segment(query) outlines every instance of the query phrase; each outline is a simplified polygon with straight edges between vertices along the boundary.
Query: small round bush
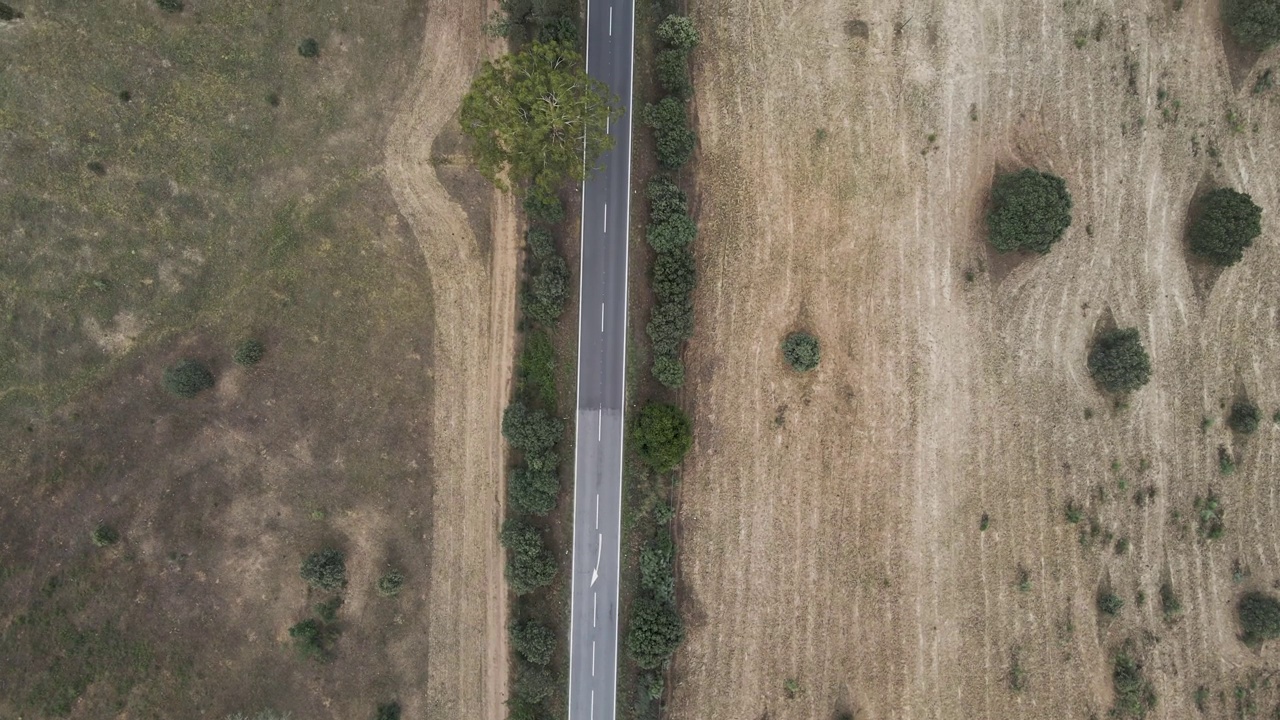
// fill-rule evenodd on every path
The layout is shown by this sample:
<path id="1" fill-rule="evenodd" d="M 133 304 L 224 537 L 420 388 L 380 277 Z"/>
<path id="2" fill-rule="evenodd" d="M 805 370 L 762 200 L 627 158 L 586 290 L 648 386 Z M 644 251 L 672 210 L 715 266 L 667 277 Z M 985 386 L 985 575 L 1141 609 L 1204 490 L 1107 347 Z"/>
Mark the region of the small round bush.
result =
<path id="1" fill-rule="evenodd" d="M 531 186 L 522 202 L 522 207 L 531 221 L 548 225 L 557 225 L 565 219 L 565 209 L 557 194 L 535 183 Z"/>
<path id="2" fill-rule="evenodd" d="M 1114 616 L 1118 614 L 1125 604 L 1123 599 L 1113 593 L 1107 592 L 1098 594 L 1097 601 L 1097 609 L 1101 612 L 1110 616 Z"/>
<path id="3" fill-rule="evenodd" d="M 1280 637 L 1280 600 L 1269 594 L 1255 591 L 1244 594 L 1238 602 L 1237 609 L 1238 618 L 1243 632 L 1243 638 L 1246 643 L 1253 644 Z"/>
<path id="4" fill-rule="evenodd" d="M 1088 365 L 1091 376 L 1110 392 L 1124 392 L 1136 390 L 1148 382 L 1151 374 L 1150 359 L 1142 345 L 1136 328 L 1110 330 L 1097 339 L 1088 357 Z"/>
<path id="5" fill-rule="evenodd" d="M 1242 46 L 1259 51 L 1266 50 L 1280 41 L 1280 3 L 1275 0 L 1224 0 L 1222 7 L 1223 20 L 1235 38 Z"/>
<path id="6" fill-rule="evenodd" d="M 243 366 L 252 366 L 259 362 L 265 355 L 265 346 L 259 341 L 255 339 L 247 339 L 239 343 L 235 350 L 233 358 L 236 363 Z"/>
<path id="7" fill-rule="evenodd" d="M 1257 430 L 1261 419 L 1261 414 L 1259 408 L 1251 402 L 1245 401 L 1240 401 L 1233 404 L 1228 420 L 1229 425 L 1234 431 L 1244 434 L 1250 434 Z"/>
<path id="8" fill-rule="evenodd" d="M 191 398 L 214 386 L 214 377 L 207 367 L 198 361 L 186 358 L 164 372 L 163 380 L 164 387 L 170 392 L 180 397 Z"/>
<path id="9" fill-rule="evenodd" d="M 535 620 L 528 620 L 523 622 L 512 623 L 509 627 L 509 635 L 513 648 L 528 662 L 537 665 L 544 666 L 550 663 L 557 644 L 556 634 L 550 628 Z"/>
<path id="10" fill-rule="evenodd" d="M 320 52 L 320 47 L 318 41 L 313 38 L 306 38 L 298 45 L 298 54 L 305 58 L 317 58 Z"/>
<path id="11" fill-rule="evenodd" d="M 1072 201 L 1064 180 L 1056 176 L 1027 168 L 1018 172 L 999 175 L 993 184 L 991 207 L 987 216 L 988 240 L 999 253 L 1023 251 L 1047 254 L 1052 244 L 1058 241 L 1071 223 Z"/>
<path id="12" fill-rule="evenodd" d="M 657 28 L 657 35 L 660 41 L 667 47 L 684 51 L 692 50 L 698 43 L 700 38 L 697 30 L 690 17 L 673 14 L 664 19 Z"/>
<path id="13" fill-rule="evenodd" d="M 183 11 L 185 6 L 183 0 L 156 0 L 156 3 L 159 8 L 167 12 L 174 13 L 178 13 Z"/>
<path id="14" fill-rule="evenodd" d="M 1229 188 L 1219 188 L 1206 195 L 1200 202 L 1198 215 L 1189 231 L 1189 241 L 1192 252 L 1221 267 L 1233 266 L 1243 258 L 1243 252 L 1261 232 L 1261 208 L 1252 202 L 1252 197 Z"/>
<path id="15" fill-rule="evenodd" d="M 94 545 L 100 547 L 106 547 L 115 544 L 119 538 L 118 532 L 106 524 L 98 524 L 91 533 L 91 539 Z"/>
<path id="16" fill-rule="evenodd" d="M 395 597 L 402 589 L 405 582 L 405 578 L 403 574 L 396 570 L 392 570 L 380 577 L 376 584 L 376 588 L 379 594 L 385 597 Z"/>
<path id="17" fill-rule="evenodd" d="M 336 590 L 345 586 L 346 582 L 344 554 L 338 550 L 330 548 L 311 553 L 301 564 L 300 573 L 301 577 L 314 588 L 322 590 Z"/>
<path id="18" fill-rule="evenodd" d="M 655 470 L 661 472 L 672 470 L 682 461 L 692 444 L 691 426 L 687 417 L 679 407 L 662 403 L 651 403 L 642 409 L 637 419 L 633 437 L 642 460 Z"/>
<path id="19" fill-rule="evenodd" d="M 793 369 L 802 372 L 807 372 L 816 368 L 820 360 L 820 349 L 818 340 L 813 336 L 803 332 L 796 332 L 787 336 L 782 345 L 783 356 Z"/>

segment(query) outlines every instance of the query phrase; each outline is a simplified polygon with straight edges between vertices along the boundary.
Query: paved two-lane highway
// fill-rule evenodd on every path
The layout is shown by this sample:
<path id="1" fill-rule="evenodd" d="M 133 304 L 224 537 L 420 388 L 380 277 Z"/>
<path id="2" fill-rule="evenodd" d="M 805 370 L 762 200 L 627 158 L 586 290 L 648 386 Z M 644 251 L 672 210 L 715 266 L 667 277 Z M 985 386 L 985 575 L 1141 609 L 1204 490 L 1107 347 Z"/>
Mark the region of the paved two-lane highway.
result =
<path id="1" fill-rule="evenodd" d="M 634 0 L 587 0 L 586 68 L 589 75 L 603 82 L 624 104 L 623 116 L 609 126 L 615 147 L 604 153 L 584 184 L 582 200 L 581 270 L 574 491 L 574 518 L 570 633 L 569 720 L 612 720 L 615 716 L 618 647 L 618 596 L 627 304 L 627 286 L 634 19 Z"/>

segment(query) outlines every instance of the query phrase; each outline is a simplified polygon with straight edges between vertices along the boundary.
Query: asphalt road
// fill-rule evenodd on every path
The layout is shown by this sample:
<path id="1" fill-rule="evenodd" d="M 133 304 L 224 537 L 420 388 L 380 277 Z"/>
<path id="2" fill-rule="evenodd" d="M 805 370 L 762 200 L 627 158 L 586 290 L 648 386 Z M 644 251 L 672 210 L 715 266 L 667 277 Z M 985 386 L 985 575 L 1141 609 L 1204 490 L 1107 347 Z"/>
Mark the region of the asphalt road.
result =
<path id="1" fill-rule="evenodd" d="M 616 144 L 602 156 L 584 184 L 582 203 L 581 270 L 574 490 L 574 519 L 571 606 L 569 694 L 569 720 L 614 720 L 616 701 L 616 673 L 619 643 L 618 602 L 627 299 L 628 232 L 630 197 L 631 112 L 635 0 L 587 0 L 586 68 L 589 75 L 604 82 L 624 105 L 623 116 L 608 128 Z"/>

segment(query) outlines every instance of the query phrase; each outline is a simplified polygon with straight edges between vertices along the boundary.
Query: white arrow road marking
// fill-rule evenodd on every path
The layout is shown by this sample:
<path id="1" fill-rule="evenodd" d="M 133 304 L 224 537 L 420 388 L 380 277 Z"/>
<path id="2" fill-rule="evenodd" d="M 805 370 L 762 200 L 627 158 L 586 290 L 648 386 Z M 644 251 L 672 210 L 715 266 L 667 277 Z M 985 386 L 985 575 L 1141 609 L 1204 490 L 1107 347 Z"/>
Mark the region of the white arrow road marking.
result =
<path id="1" fill-rule="evenodd" d="M 596 565 L 593 569 L 592 576 L 591 585 L 592 587 L 598 578 L 598 570 L 603 547 L 602 546 L 602 534 L 598 534 L 598 549 Z"/>

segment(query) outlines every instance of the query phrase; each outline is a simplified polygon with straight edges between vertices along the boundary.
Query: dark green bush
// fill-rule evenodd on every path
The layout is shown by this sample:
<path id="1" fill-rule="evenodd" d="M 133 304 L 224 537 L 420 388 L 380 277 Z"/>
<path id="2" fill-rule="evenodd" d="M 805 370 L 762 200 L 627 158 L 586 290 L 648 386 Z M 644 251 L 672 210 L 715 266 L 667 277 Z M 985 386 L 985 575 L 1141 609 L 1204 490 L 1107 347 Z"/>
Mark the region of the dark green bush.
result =
<path id="1" fill-rule="evenodd" d="M 504 412 L 502 424 L 502 433 L 512 447 L 532 454 L 548 450 L 558 442 L 564 432 L 563 424 L 559 419 L 551 417 L 540 409 L 529 409 L 523 402 L 517 401 L 509 405 Z"/>
<path id="2" fill-rule="evenodd" d="M 1161 584 L 1159 591 L 1163 615 L 1167 619 L 1171 619 L 1177 616 L 1181 612 L 1182 608 L 1180 601 L 1176 594 L 1171 582 L 1167 581 Z"/>
<path id="3" fill-rule="evenodd" d="M 651 371 L 653 376 L 665 387 L 675 389 L 682 387 L 685 381 L 685 371 L 684 366 L 678 356 L 672 353 L 664 353 L 654 357 Z"/>
<path id="4" fill-rule="evenodd" d="M 1064 181 L 1059 177 L 1029 169 L 998 176 L 993 184 L 991 206 L 987 216 L 988 240 L 998 252 L 1026 251 L 1047 254 L 1051 245 L 1059 240 L 1071 222 L 1072 201 Z"/>
<path id="5" fill-rule="evenodd" d="M 1222 7 L 1223 20 L 1235 38 L 1242 46 L 1259 51 L 1266 50 L 1280 41 L 1280 3 L 1275 0 L 1224 0 Z"/>
<path id="6" fill-rule="evenodd" d="M 531 704 L 540 703 L 553 695 L 559 686 L 554 676 L 546 668 L 528 665 L 524 665 L 518 669 L 515 680 L 512 686 L 512 694 L 522 700 Z"/>
<path id="7" fill-rule="evenodd" d="M 94 545 L 100 547 L 106 547 L 115 544 L 119 539 L 119 535 L 117 531 L 105 524 L 98 524 L 91 533 L 91 539 Z"/>
<path id="8" fill-rule="evenodd" d="M 559 490 L 559 478 L 557 472 L 544 470 L 536 470 L 526 467 L 520 467 L 513 470 L 508 487 L 508 497 L 513 508 L 520 512 L 541 516 L 545 515 L 555 509 Z"/>
<path id="9" fill-rule="evenodd" d="M 553 580 L 557 570 L 556 560 L 546 548 L 544 538 L 538 530 L 523 520 L 516 518 L 510 518 L 504 522 L 500 540 L 510 554 L 506 569 L 506 576 L 513 591 L 518 595 L 527 594 L 547 585 Z"/>
<path id="10" fill-rule="evenodd" d="M 682 461 L 692 444 L 691 426 L 684 412 L 676 406 L 663 403 L 650 403 L 641 410 L 636 421 L 633 438 L 638 453 L 642 460 L 656 471 L 663 472 L 673 469 Z"/>
<path id="11" fill-rule="evenodd" d="M 178 13 L 183 11 L 185 6 L 183 0 L 156 0 L 156 5 L 161 9 L 167 12 L 174 13 Z"/>
<path id="12" fill-rule="evenodd" d="M 1254 204 L 1250 195 L 1241 193 L 1229 188 L 1218 188 L 1209 193 L 1200 201 L 1197 216 L 1189 230 L 1189 241 L 1192 252 L 1207 259 L 1213 264 L 1224 267 L 1233 265 L 1243 259 L 1243 252 L 1261 232 L 1261 208 Z"/>
<path id="13" fill-rule="evenodd" d="M 204 391 L 214 386 L 214 377 L 205 365 L 196 360 L 186 359 L 165 370 L 163 377 L 163 385 L 167 390 L 175 395 L 185 398 L 192 398 Z"/>
<path id="14" fill-rule="evenodd" d="M 645 107 L 642 117 L 644 124 L 653 130 L 658 160 L 662 167 L 668 170 L 677 170 L 689 160 L 696 144 L 696 135 L 690 128 L 685 104 L 676 97 L 667 97 L 654 104 L 650 104 Z"/>
<path id="15" fill-rule="evenodd" d="M 534 182 L 529 189 L 522 202 L 522 206 L 530 221 L 550 225 L 556 225 L 565 219 L 565 209 L 558 196 L 552 191 Z"/>
<path id="16" fill-rule="evenodd" d="M 529 318 L 546 325 L 553 325 L 563 313 L 570 291 L 570 274 L 566 263 L 560 256 L 553 256 L 541 262 L 538 268 L 531 276 L 522 298 L 524 312 Z"/>
<path id="17" fill-rule="evenodd" d="M 337 612 L 343 602 L 341 596 L 335 596 L 327 600 L 317 604 L 313 608 L 322 621 L 329 623 L 335 622 L 337 618 Z"/>
<path id="18" fill-rule="evenodd" d="M 659 175 L 650 179 L 646 191 L 650 206 L 650 216 L 653 222 L 660 222 L 674 215 L 687 215 L 689 210 L 687 196 L 670 178 L 664 175 Z"/>
<path id="19" fill-rule="evenodd" d="M 376 709 L 374 720 L 400 720 L 401 716 L 401 706 L 396 701 L 391 703 L 379 704 Z"/>
<path id="20" fill-rule="evenodd" d="M 682 247 L 657 254 L 653 267 L 652 287 L 659 301 L 669 301 L 687 298 L 694 288 L 696 279 L 694 257 L 688 247 Z"/>
<path id="21" fill-rule="evenodd" d="M 5 3 L 0 2 L 0 21 L 10 21 L 22 19 L 24 14 Z"/>
<path id="22" fill-rule="evenodd" d="M 1243 594 L 1237 604 L 1237 614 L 1243 633 L 1243 640 L 1249 644 L 1256 644 L 1268 640 L 1280 638 L 1280 601 L 1274 596 L 1267 593 L 1254 591 Z"/>
<path id="23" fill-rule="evenodd" d="M 581 38 L 577 22 L 571 18 L 563 16 L 557 16 L 544 20 L 538 32 L 538 43 L 558 43 L 564 46 L 578 50 L 581 45 Z"/>
<path id="24" fill-rule="evenodd" d="M 326 661 L 330 658 L 332 646 L 338 634 L 336 629 L 325 625 L 314 619 L 307 619 L 289 628 L 288 632 L 300 654 L 304 657 L 321 661 Z"/>
<path id="25" fill-rule="evenodd" d="M 261 361 L 265 354 L 265 346 L 259 341 L 255 339 L 246 339 L 239 343 L 234 352 L 233 358 L 236 363 L 243 366 L 251 366 Z"/>
<path id="26" fill-rule="evenodd" d="M 697 226 L 689 216 L 684 214 L 672 214 L 661 220 L 650 223 L 646 230 L 646 241 L 659 253 L 669 252 L 684 249 L 697 237 Z"/>
<path id="27" fill-rule="evenodd" d="M 640 559 L 641 587 L 651 592 L 657 599 L 673 602 L 675 589 L 674 562 L 675 546 L 669 532 L 660 532 L 655 539 L 642 549 Z"/>
<path id="28" fill-rule="evenodd" d="M 798 332 L 788 335 L 784 340 L 782 346 L 783 355 L 790 366 L 794 369 L 801 372 L 811 371 L 818 366 L 820 359 L 820 348 L 818 340 L 813 336 L 804 332 Z"/>
<path id="29" fill-rule="evenodd" d="M 1148 382 L 1151 374 L 1150 359 L 1142 345 L 1136 328 L 1110 330 L 1102 335 L 1095 341 L 1088 357 L 1088 365 L 1092 378 L 1110 392 L 1124 392 L 1136 390 Z"/>
<path id="30" fill-rule="evenodd" d="M 540 227 L 532 227 L 525 233 L 526 244 L 532 257 L 538 261 L 543 261 L 556 256 L 557 253 L 552 233 L 547 229 Z"/>
<path id="31" fill-rule="evenodd" d="M 402 590 L 405 582 L 405 578 L 403 574 L 396 570 L 391 570 L 379 578 L 376 584 L 376 589 L 379 594 L 385 597 L 394 597 Z"/>
<path id="32" fill-rule="evenodd" d="M 557 640 L 555 633 L 548 627 L 535 620 L 529 620 L 522 622 L 513 622 L 509 627 L 509 635 L 513 649 L 528 662 L 535 665 L 544 666 L 549 664 L 556 648 Z"/>
<path id="33" fill-rule="evenodd" d="M 644 669 L 652 669 L 663 665 L 674 653 L 683 639 L 683 623 L 673 604 L 642 594 L 635 602 L 627 638 L 628 652 L 637 665 Z"/>
<path id="34" fill-rule="evenodd" d="M 1097 597 L 1096 604 L 1099 611 L 1110 616 L 1115 616 L 1120 612 L 1124 605 L 1124 600 L 1112 592 L 1100 592 Z"/>
<path id="35" fill-rule="evenodd" d="M 650 338 L 655 356 L 675 356 L 678 352 L 681 343 L 693 336 L 693 326 L 692 303 L 687 299 L 659 303 L 654 310 L 646 331 Z"/>
<path id="36" fill-rule="evenodd" d="M 517 386 L 530 400 L 539 399 L 549 407 L 554 407 L 556 400 L 555 367 L 554 348 L 548 335 L 539 330 L 526 333 L 524 344 L 519 357 L 517 369 Z"/>
<path id="37" fill-rule="evenodd" d="M 695 47 L 699 41 L 699 35 L 691 19 L 685 16 L 673 14 L 664 19 L 657 28 L 658 38 L 666 47 L 687 51 Z"/>
<path id="38" fill-rule="evenodd" d="M 1114 656 L 1113 675 L 1113 685 L 1115 692 L 1115 702 L 1111 716 L 1125 718 L 1129 717 L 1142 718 L 1157 703 L 1153 685 L 1145 679 L 1142 666 L 1125 651 L 1121 650 Z"/>
<path id="39" fill-rule="evenodd" d="M 300 569 L 300 576 L 313 588 L 331 591 L 340 589 L 345 586 L 346 582 L 344 554 L 339 550 L 331 548 L 327 548 L 308 555 L 304 560 Z"/>
<path id="40" fill-rule="evenodd" d="M 320 52 L 320 47 L 318 41 L 313 38 L 306 38 L 298 45 L 298 54 L 305 58 L 317 58 Z"/>
<path id="41" fill-rule="evenodd" d="M 692 96 L 693 88 L 689 73 L 687 52 L 679 49 L 667 49 L 661 51 L 657 54 L 655 64 L 657 81 L 663 91 L 682 100 L 687 100 Z"/>
<path id="42" fill-rule="evenodd" d="M 1229 417 L 1228 422 L 1232 430 L 1244 434 L 1250 434 L 1257 430 L 1261 419 L 1261 414 L 1259 408 L 1251 402 L 1245 401 L 1240 401 L 1233 404 Z"/>

